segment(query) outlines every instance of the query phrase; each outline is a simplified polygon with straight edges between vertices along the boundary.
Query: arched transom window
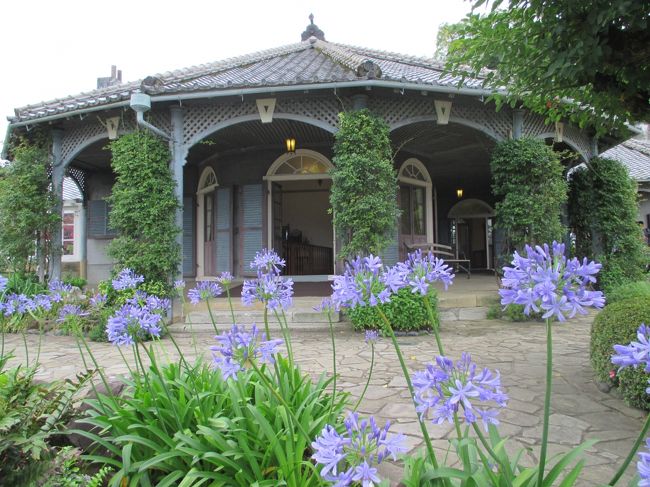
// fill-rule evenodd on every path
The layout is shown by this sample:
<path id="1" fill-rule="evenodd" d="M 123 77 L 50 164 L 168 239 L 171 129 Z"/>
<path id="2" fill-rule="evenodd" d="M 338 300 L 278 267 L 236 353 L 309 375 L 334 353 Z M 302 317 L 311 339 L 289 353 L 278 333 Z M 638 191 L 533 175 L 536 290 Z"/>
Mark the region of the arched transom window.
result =
<path id="1" fill-rule="evenodd" d="M 202 172 L 199 182 L 197 193 L 204 193 L 209 192 L 213 189 L 218 186 L 217 179 L 213 169 L 209 167 Z"/>
<path id="2" fill-rule="evenodd" d="M 317 174 L 324 174 L 328 172 L 328 166 L 324 163 L 309 155 L 297 155 L 294 157 L 287 160 L 276 169 L 275 174 L 294 175 Z"/>
<path id="3" fill-rule="evenodd" d="M 399 179 L 404 182 L 406 182 L 423 185 L 431 185 L 431 180 L 427 170 L 419 160 L 415 159 L 409 159 L 404 162 L 399 171 Z"/>

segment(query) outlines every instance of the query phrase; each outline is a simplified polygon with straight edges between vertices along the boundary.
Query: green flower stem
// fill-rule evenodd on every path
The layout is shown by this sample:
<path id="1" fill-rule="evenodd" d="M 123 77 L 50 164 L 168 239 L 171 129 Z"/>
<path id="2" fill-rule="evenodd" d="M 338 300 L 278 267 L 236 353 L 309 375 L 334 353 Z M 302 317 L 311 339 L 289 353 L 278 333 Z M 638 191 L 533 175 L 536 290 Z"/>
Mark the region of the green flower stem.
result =
<path id="1" fill-rule="evenodd" d="M 645 422 L 632 448 L 619 469 L 614 476 L 607 485 L 610 486 L 614 486 L 618 481 L 623 474 L 634 457 L 638 449 L 645 438 L 647 433 L 650 428 L 650 413 L 646 418 Z"/>
<path id="2" fill-rule="evenodd" d="M 236 324 L 236 320 L 233 306 L 230 291 L 229 284 L 224 284 L 224 285 L 226 292 L 229 307 L 233 324 Z"/>
<path id="3" fill-rule="evenodd" d="M 219 334 L 214 318 L 209 302 L 210 301 L 208 297 L 206 300 L 206 304 L 211 321 L 215 334 Z"/>
<path id="4" fill-rule="evenodd" d="M 541 487 L 543 483 L 545 465 L 547 450 L 551 395 L 552 389 L 552 327 L 550 318 L 546 318 L 547 345 L 546 383 L 546 387 L 544 405 L 543 427 L 542 434 L 542 443 L 541 447 L 537 486 Z"/>
<path id="5" fill-rule="evenodd" d="M 367 390 L 372 376 L 374 365 L 375 355 L 375 351 L 374 344 L 371 343 L 371 362 L 367 380 L 361 395 L 358 400 L 353 409 L 355 412 L 365 396 Z"/>
<path id="6" fill-rule="evenodd" d="M 193 330 L 193 326 L 189 312 L 187 315 L 187 319 L 189 323 L 192 339 L 192 343 L 195 353 L 196 357 L 198 357 L 198 349 L 195 335 Z M 181 290 L 179 291 L 182 307 L 182 316 L 185 317 L 186 311 L 186 305 L 187 305 L 184 292 Z"/>
<path id="7" fill-rule="evenodd" d="M 312 440 L 309 435 L 304 429 L 296 416 L 294 412 L 289 406 L 285 400 L 278 392 L 265 375 L 253 361 L 249 361 L 251 365 L 265 385 L 285 408 L 307 442 L 308 445 Z"/>
<path id="8" fill-rule="evenodd" d="M 439 333 L 439 327 L 436 321 L 430 301 L 428 296 L 424 296 L 423 299 L 427 312 L 434 334 L 440 355 L 445 355 L 441 339 Z"/>
<path id="9" fill-rule="evenodd" d="M 263 317 L 266 335 L 266 340 L 271 340 L 271 336 L 270 331 L 268 319 L 268 308 L 265 306 L 264 308 Z"/>
<path id="10" fill-rule="evenodd" d="M 410 376 L 401 351 L 390 322 L 380 307 L 376 307 L 378 312 L 385 324 L 396 352 L 403 373 L 408 387 L 411 399 L 415 407 L 417 407 L 415 400 L 415 393 Z M 440 468 L 434 453 L 430 437 L 423 420 L 417 414 L 419 424 L 424 438 L 429 458 L 431 463 L 435 469 Z"/>
<path id="11" fill-rule="evenodd" d="M 26 363 L 28 367 L 29 365 L 29 355 L 28 346 L 26 338 L 26 335 L 24 330 L 21 330 L 21 333 L 23 340 L 25 350 L 26 358 Z"/>
<path id="12" fill-rule="evenodd" d="M 513 473 L 509 461 L 503 462 L 501 460 L 491 447 L 480 428 L 476 422 L 474 422 L 473 425 L 474 430 L 481 443 L 490 456 L 503 468 L 505 469 L 507 476 L 506 478 L 508 487 L 512 485 L 512 480 Z"/>
<path id="13" fill-rule="evenodd" d="M 290 364 L 294 364 L 294 357 L 292 348 L 291 339 L 288 330 L 288 324 L 286 318 L 286 316 L 283 309 L 281 317 L 277 310 L 278 309 L 274 309 L 274 314 L 279 324 L 287 349 L 287 353 Z"/>
<path id="14" fill-rule="evenodd" d="M 334 331 L 331 314 L 331 309 L 327 308 L 327 314 L 329 325 L 330 336 L 332 345 L 332 351 L 333 373 L 333 385 L 332 400 L 330 406 L 329 416 L 331 421 L 332 412 L 336 397 L 337 387 L 337 374 L 336 351 L 335 338 Z M 354 409 L 356 410 L 356 405 Z M 373 356 L 374 359 L 374 353 Z"/>

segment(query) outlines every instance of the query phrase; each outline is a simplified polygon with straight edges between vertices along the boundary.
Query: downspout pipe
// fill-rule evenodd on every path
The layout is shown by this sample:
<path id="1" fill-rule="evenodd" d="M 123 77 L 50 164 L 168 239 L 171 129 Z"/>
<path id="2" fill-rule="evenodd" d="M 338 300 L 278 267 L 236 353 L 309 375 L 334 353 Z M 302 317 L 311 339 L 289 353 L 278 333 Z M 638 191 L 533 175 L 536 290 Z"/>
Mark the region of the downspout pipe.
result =
<path id="1" fill-rule="evenodd" d="M 151 98 L 148 94 L 142 93 L 133 93 L 130 98 L 130 106 L 136 113 L 136 119 L 138 126 L 143 127 L 162 138 L 168 141 L 173 141 L 173 137 L 144 119 L 144 113 L 151 109 Z"/>

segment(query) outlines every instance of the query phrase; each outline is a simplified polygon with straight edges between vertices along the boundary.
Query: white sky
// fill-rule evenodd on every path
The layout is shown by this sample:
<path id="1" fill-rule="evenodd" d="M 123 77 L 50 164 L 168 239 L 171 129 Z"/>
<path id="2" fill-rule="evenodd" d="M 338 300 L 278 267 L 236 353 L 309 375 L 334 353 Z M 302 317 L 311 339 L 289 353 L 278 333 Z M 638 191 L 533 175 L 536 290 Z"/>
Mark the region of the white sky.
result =
<path id="1" fill-rule="evenodd" d="M 13 114 L 13 108 L 94 89 L 97 77 L 110 76 L 110 65 L 115 64 L 123 71 L 123 81 L 137 80 L 152 74 L 222 59 L 299 41 L 301 33 L 309 22 L 308 15 L 313 12 L 315 23 L 324 31 L 327 40 L 371 48 L 429 57 L 433 55 L 437 28 L 441 23 L 458 21 L 471 9 L 471 3 L 461 0 L 400 0 L 396 1 L 292 0 L 261 1 L 257 0 L 175 0 L 103 0 L 5 0 L 0 2 L 1 36 L 3 48 L 0 61 L 0 142 L 5 136 L 8 116 Z"/>

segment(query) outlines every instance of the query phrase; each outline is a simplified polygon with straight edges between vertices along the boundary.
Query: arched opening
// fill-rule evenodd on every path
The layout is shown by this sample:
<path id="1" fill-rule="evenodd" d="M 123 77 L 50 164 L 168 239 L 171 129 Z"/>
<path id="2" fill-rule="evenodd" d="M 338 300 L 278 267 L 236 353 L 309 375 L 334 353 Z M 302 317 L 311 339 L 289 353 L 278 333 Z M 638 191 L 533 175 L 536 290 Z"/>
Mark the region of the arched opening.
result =
<path id="1" fill-rule="evenodd" d="M 197 247 L 197 275 L 200 277 L 216 275 L 215 262 L 215 254 L 214 250 L 215 240 L 214 209 L 215 205 L 215 190 L 218 184 L 216 175 L 212 167 L 206 167 L 203 171 L 200 177 L 196 193 L 197 209 L 197 241 L 201 243 Z"/>
<path id="2" fill-rule="evenodd" d="M 299 149 L 292 153 L 284 153 L 272 163 L 264 178 L 267 183 L 267 221 L 271 222 L 267 228 L 267 236 L 268 246 L 274 248 L 287 262 L 286 273 L 294 276 L 327 275 L 333 273 L 335 252 L 335 240 L 332 217 L 329 211 L 329 197 L 331 186 L 331 177 L 329 173 L 333 166 L 327 157 L 316 151 L 305 149 Z"/>
<path id="3" fill-rule="evenodd" d="M 493 227 L 495 214 L 491 206 L 482 200 L 470 198 L 457 202 L 449 211 L 447 216 L 451 222 L 452 245 L 455 249 L 457 258 L 470 259 L 472 269 L 494 269 Z"/>
<path id="4" fill-rule="evenodd" d="M 419 159 L 409 158 L 401 166 L 398 174 L 399 188 L 399 203 L 401 211 L 399 230 L 399 249 L 404 255 L 406 248 L 406 244 L 416 244 L 430 242 L 434 242 L 434 221 L 432 185 L 431 178 L 427 169 Z"/>

